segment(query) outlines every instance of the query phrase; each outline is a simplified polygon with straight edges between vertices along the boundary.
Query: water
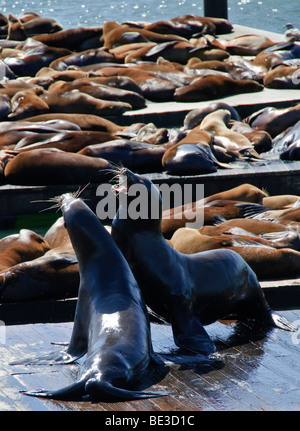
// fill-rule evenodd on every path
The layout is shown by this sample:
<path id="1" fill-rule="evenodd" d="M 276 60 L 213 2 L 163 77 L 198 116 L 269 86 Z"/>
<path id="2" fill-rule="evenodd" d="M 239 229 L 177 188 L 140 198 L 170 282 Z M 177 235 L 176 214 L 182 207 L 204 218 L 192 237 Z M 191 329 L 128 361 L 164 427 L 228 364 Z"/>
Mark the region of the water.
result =
<path id="1" fill-rule="evenodd" d="M 163 19 L 170 19 L 179 15 L 190 13 L 204 16 L 203 1 L 191 0 L 153 0 L 149 1 L 125 0 L 110 0 L 106 1 L 92 0 L 0 0 L 0 10 L 5 16 L 9 13 L 17 15 L 24 11 L 35 11 L 43 16 L 54 18 L 62 24 L 64 28 L 72 28 L 80 26 L 101 26 L 106 21 L 113 20 L 121 23 L 127 20 L 154 22 Z M 283 34 L 283 26 L 289 21 L 299 28 L 300 24 L 300 0 L 291 0 L 287 2 L 280 0 L 228 0 L 228 20 L 233 23 L 275 32 Z"/>

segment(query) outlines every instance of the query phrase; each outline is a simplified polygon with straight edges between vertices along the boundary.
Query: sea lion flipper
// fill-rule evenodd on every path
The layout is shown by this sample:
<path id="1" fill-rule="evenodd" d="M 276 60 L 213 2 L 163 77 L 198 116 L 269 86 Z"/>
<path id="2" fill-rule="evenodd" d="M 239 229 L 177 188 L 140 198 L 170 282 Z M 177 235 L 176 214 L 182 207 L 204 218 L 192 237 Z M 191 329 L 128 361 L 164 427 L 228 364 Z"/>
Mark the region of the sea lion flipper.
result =
<path id="1" fill-rule="evenodd" d="M 56 390 L 52 391 L 48 391 L 43 389 L 40 389 L 32 391 L 19 391 L 28 396 L 48 398 L 59 400 L 67 400 L 71 401 L 76 400 L 80 400 L 84 392 L 84 382 L 80 381 L 72 384 L 66 387 Z"/>
<path id="2" fill-rule="evenodd" d="M 57 352 L 52 352 L 39 357 L 31 357 L 16 361 L 15 361 L 9 364 L 12 365 L 45 365 L 62 364 L 66 364 L 74 362 L 82 356 L 81 354 L 76 356 L 70 355 L 68 352 L 64 351 L 55 351 Z"/>
<path id="3" fill-rule="evenodd" d="M 273 312 L 272 311 L 270 316 L 274 326 L 281 329 L 289 331 L 295 331 L 296 328 L 285 318 L 282 316 L 280 316 Z"/>
<path id="4" fill-rule="evenodd" d="M 183 318 L 183 312 L 181 309 L 181 316 L 178 312 L 176 318 L 174 315 L 172 318 L 172 327 L 175 344 L 179 347 L 192 351 L 206 355 L 208 355 L 215 352 L 216 350 L 215 346 L 208 334 L 199 320 L 195 316 L 191 317 Z"/>

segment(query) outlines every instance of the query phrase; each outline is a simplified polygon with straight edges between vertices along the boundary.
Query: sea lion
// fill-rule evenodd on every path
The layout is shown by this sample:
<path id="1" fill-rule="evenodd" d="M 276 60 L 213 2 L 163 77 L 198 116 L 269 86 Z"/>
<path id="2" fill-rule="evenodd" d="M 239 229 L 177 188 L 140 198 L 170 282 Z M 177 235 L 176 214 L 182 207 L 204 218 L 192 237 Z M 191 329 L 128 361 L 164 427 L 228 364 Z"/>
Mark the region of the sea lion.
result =
<path id="1" fill-rule="evenodd" d="M 253 34 L 248 34 L 250 35 L 245 35 L 239 36 L 225 42 L 225 46 L 228 51 L 233 55 L 248 56 L 255 56 L 265 49 L 266 49 L 277 44 L 267 37 Z"/>
<path id="2" fill-rule="evenodd" d="M 38 115 L 46 113 L 49 111 L 49 107 L 47 103 L 41 99 L 37 92 L 30 90 L 21 91 L 17 92 L 11 99 L 11 112 L 8 116 L 8 120 L 20 120 L 34 115 Z"/>
<path id="3" fill-rule="evenodd" d="M 200 233 L 207 235 L 218 235 L 226 232 L 235 228 L 240 228 L 247 231 L 257 235 L 261 235 L 267 233 L 278 233 L 287 231 L 288 227 L 279 223 L 266 220 L 252 219 L 236 218 L 238 219 L 225 220 L 218 224 L 209 226 L 210 225 L 203 226 L 199 229 Z"/>
<path id="4" fill-rule="evenodd" d="M 298 140 L 290 145 L 289 147 L 280 154 L 280 159 L 285 160 L 300 160 L 300 141 Z"/>
<path id="5" fill-rule="evenodd" d="M 263 82 L 266 87 L 271 88 L 283 89 L 300 88 L 300 66 L 293 67 L 284 65 L 278 65 L 278 66 L 267 72 L 264 77 Z"/>
<path id="6" fill-rule="evenodd" d="M 217 172 L 216 164 L 218 164 L 209 146 L 204 145 L 200 143 L 196 144 L 181 143 L 179 142 L 168 149 L 164 154 L 161 162 L 164 170 L 171 175 L 182 175 L 186 176 L 191 175 L 198 175 Z"/>
<path id="7" fill-rule="evenodd" d="M 36 47 L 32 48 L 31 50 L 25 51 L 23 57 L 9 58 L 5 58 L 4 61 L 6 65 L 10 68 L 15 75 L 20 76 L 29 76 L 34 77 L 39 70 L 43 67 L 47 67 L 54 60 L 62 56 L 70 54 L 69 50 L 63 48 L 59 48 L 48 46 L 44 44 L 41 44 Z"/>
<path id="8" fill-rule="evenodd" d="M 244 122 L 240 121 L 230 120 L 229 122 L 230 130 L 233 132 L 237 132 L 245 136 L 249 141 L 253 147 L 255 151 L 259 154 L 264 153 L 271 150 L 273 146 L 272 139 L 270 135 L 266 131 L 253 129 L 250 125 Z"/>
<path id="9" fill-rule="evenodd" d="M 0 271 L 10 268 L 10 267 L 22 262 L 32 260 L 41 256 L 45 254 L 50 248 L 50 247 L 46 240 L 40 235 L 31 230 L 27 229 L 21 229 L 19 233 L 6 236 L 0 240 Z"/>
<path id="10" fill-rule="evenodd" d="M 102 48 L 98 49 L 90 49 L 76 53 L 70 53 L 69 55 L 63 56 L 57 59 L 50 63 L 49 67 L 53 69 L 58 71 L 62 71 L 66 70 L 70 66 L 76 66 L 81 67 L 93 64 L 112 62 L 116 61 L 114 57 L 110 52 Z"/>
<path id="11" fill-rule="evenodd" d="M 28 15 L 26 19 L 19 19 L 12 15 L 13 14 L 8 14 L 8 33 L 7 40 L 17 40 L 21 41 L 26 40 L 26 38 L 45 33 L 54 33 L 63 30 L 62 25 L 54 19 L 45 17 L 35 16 L 31 16 L 30 20 Z"/>
<path id="12" fill-rule="evenodd" d="M 69 82 L 58 81 L 49 87 L 48 91 L 56 94 L 63 94 L 70 91 L 77 90 L 81 92 L 89 95 L 98 99 L 123 102 L 127 103 L 134 109 L 141 109 L 145 107 L 146 103 L 145 98 L 141 94 L 131 91 L 97 83 L 95 80 L 90 79 L 82 79 L 76 80 Z"/>
<path id="13" fill-rule="evenodd" d="M 56 220 L 53 224 L 46 232 L 44 236 L 45 241 L 49 244 L 50 248 L 48 255 L 54 253 L 52 252 L 58 253 L 62 253 L 75 254 L 71 241 L 70 237 L 65 226 L 63 215 Z"/>
<path id="14" fill-rule="evenodd" d="M 202 120 L 200 125 L 200 129 L 209 133 L 210 133 L 219 138 L 222 138 L 222 143 L 227 142 L 227 149 L 240 151 L 247 150 L 251 150 L 252 146 L 248 138 L 247 138 L 242 134 L 238 132 L 232 130 L 228 127 L 231 116 L 230 112 L 225 109 L 219 109 L 215 111 L 207 114 Z"/>
<path id="15" fill-rule="evenodd" d="M 64 131 L 59 131 L 53 134 L 49 135 L 44 134 L 44 137 L 40 135 L 34 136 L 28 136 L 20 140 L 14 149 L 20 152 L 25 151 L 29 151 L 34 149 L 55 148 L 68 152 L 78 152 L 87 146 L 110 141 L 118 138 L 110 133 L 93 131 L 76 131 L 66 130 Z"/>
<path id="16" fill-rule="evenodd" d="M 66 113 L 47 113 L 49 114 L 44 114 L 26 118 L 27 123 L 33 123 L 32 126 L 36 123 L 45 122 L 56 120 L 62 120 L 74 123 L 82 130 L 101 131 L 109 133 L 115 133 L 123 130 L 123 127 L 105 118 L 102 118 L 96 115 L 90 114 L 80 114 L 74 113 L 70 114 Z M 0 125 L 0 131 L 1 129 L 1 123 Z"/>
<path id="17" fill-rule="evenodd" d="M 300 103 L 293 106 L 285 108 L 276 108 L 272 107 L 264 108 L 260 110 L 255 112 L 249 116 L 243 119 L 243 121 L 249 124 L 252 128 L 260 130 L 264 130 L 268 132 L 273 139 L 288 128 L 294 126 L 300 119 Z"/>
<path id="18" fill-rule="evenodd" d="M 133 109 L 129 103 L 109 100 L 102 100 L 76 90 L 72 90 L 62 94 L 58 94 L 48 92 L 41 96 L 43 101 L 48 105 L 51 112 L 68 113 L 75 113 L 90 114 L 102 116 L 113 116 L 120 115 L 126 111 Z"/>
<path id="19" fill-rule="evenodd" d="M 111 76 L 115 75 L 122 76 L 126 76 L 132 79 L 140 88 L 141 92 L 145 99 L 152 100 L 150 101 L 160 102 L 173 100 L 174 93 L 177 88 L 182 85 L 177 82 L 167 79 L 163 79 L 159 77 L 154 73 L 147 71 L 142 70 L 138 67 L 131 66 L 133 67 L 121 68 L 123 67 L 104 67 L 101 71 L 102 76 Z"/>
<path id="20" fill-rule="evenodd" d="M 66 152 L 52 148 L 47 149 L 38 149 L 19 153 L 16 157 L 8 161 L 4 170 L 5 181 L 9 184 L 32 185 L 67 184 L 86 184 L 89 182 L 102 182 L 110 179 L 112 166 L 108 161 L 103 159 L 90 157 L 75 153 Z"/>
<path id="21" fill-rule="evenodd" d="M 264 67 L 268 70 L 272 69 L 279 65 L 294 65 L 295 63 L 296 67 L 299 60 L 300 46 L 292 40 L 287 42 L 282 42 L 263 50 L 252 60 L 253 64 L 260 65 Z"/>
<path id="22" fill-rule="evenodd" d="M 291 208 L 295 205 L 298 205 L 300 197 L 300 196 L 291 194 L 283 194 L 281 195 L 277 195 L 267 196 L 263 197 L 262 201 L 262 205 L 270 209 L 272 208 L 274 209 L 285 208 L 283 209 Z"/>
<path id="23" fill-rule="evenodd" d="M 259 280 L 270 278 L 282 277 L 286 276 L 288 277 L 300 274 L 300 252 L 286 247 L 273 247 L 279 243 L 273 243 L 266 240 L 262 240 L 258 238 L 254 239 L 232 235 L 208 236 L 201 234 L 197 229 L 181 228 L 175 232 L 170 240 L 170 244 L 178 251 L 185 254 L 189 254 L 203 252 L 207 250 L 222 249 L 229 249 L 233 250 L 243 257 L 256 274 Z"/>
<path id="24" fill-rule="evenodd" d="M 218 161 L 211 147 L 213 140 L 212 135 L 196 126 L 192 130 L 188 131 L 184 137 L 171 147 L 167 149 L 162 158 L 162 164 L 164 169 L 171 175 L 196 175 L 215 172 L 217 171 L 217 167 L 227 168 L 229 166 Z"/>
<path id="25" fill-rule="evenodd" d="M 255 65 L 249 60 L 243 57 L 239 56 L 231 56 L 224 61 L 224 62 L 229 73 L 231 78 L 235 79 L 240 80 L 248 79 L 256 81 L 261 84 L 263 84 L 263 79 L 266 72 L 265 68 L 259 65 Z"/>
<path id="26" fill-rule="evenodd" d="M 215 347 L 203 326 L 223 317 L 234 313 L 240 318 L 256 318 L 270 325 L 286 328 L 291 327 L 270 310 L 255 274 L 243 259 L 236 253 L 231 250 L 217 250 L 189 255 L 185 255 L 178 252 L 163 238 L 160 227 L 162 210 L 161 196 L 159 191 L 150 180 L 135 174 L 127 169 L 121 169 L 120 174 L 121 184 L 116 188 L 119 192 L 121 197 L 118 211 L 112 223 L 112 235 L 129 263 L 143 293 L 147 305 L 156 313 L 171 323 L 176 345 L 193 351 L 208 354 L 215 351 Z M 144 198 L 141 204 L 144 208 L 142 217 L 133 212 L 132 217 L 129 208 L 135 205 L 134 200 L 127 192 L 132 185 L 141 187 L 140 192 Z"/>
<path id="27" fill-rule="evenodd" d="M 80 278 L 80 283 L 74 321 L 74 325 L 69 345 L 66 351 L 57 352 L 49 356 L 49 363 L 70 363 L 86 354 L 79 376 L 76 382 L 64 388 L 51 391 L 41 390 L 25 392 L 26 395 L 66 400 L 80 399 L 85 395 L 89 395 L 93 400 L 100 401 L 138 399 L 163 395 L 158 393 L 131 390 L 135 381 L 143 376 L 151 362 L 155 362 L 150 333 L 150 326 L 145 305 L 138 285 L 126 261 L 115 243 L 100 221 L 81 199 L 76 199 L 70 194 L 66 194 L 61 197 L 61 208 L 66 226 L 78 259 Z M 37 359 L 35 363 L 47 362 L 47 358 Z M 111 271 L 112 263 L 119 270 Z M 33 363 L 29 359 L 21 363 Z"/>
<path id="28" fill-rule="evenodd" d="M 190 254 L 213 249 L 222 248 L 231 248 L 238 252 L 237 247 L 254 247 L 276 248 L 289 248 L 289 242 L 291 238 L 291 235 L 282 236 L 280 235 L 274 235 L 273 239 L 267 239 L 262 236 L 255 235 L 240 228 L 234 228 L 218 235 L 206 235 L 200 232 L 199 230 L 191 228 L 178 228 L 168 242 L 178 251 L 185 254 Z M 293 239 L 296 239 L 297 233 L 293 232 Z M 299 245 L 299 238 L 297 238 L 298 243 Z"/>
<path id="29" fill-rule="evenodd" d="M 193 34 L 220 34 L 231 33 L 233 29 L 232 24 L 226 19 L 222 18 L 208 17 L 204 17 L 193 14 L 184 14 L 171 19 L 172 22 L 177 23 L 181 23 L 186 24 L 192 27 Z"/>
<path id="30" fill-rule="evenodd" d="M 300 120 L 293 125 L 293 126 L 289 127 L 275 137 L 272 141 L 273 147 L 271 153 L 272 154 L 279 154 L 283 151 L 287 150 L 289 146 L 300 139 Z"/>
<path id="31" fill-rule="evenodd" d="M 197 212 L 204 216 L 205 223 L 214 223 L 216 216 L 221 217 L 219 216 L 231 218 L 235 215 L 240 216 L 240 209 L 238 205 L 235 205 L 239 202 L 250 202 L 258 204 L 261 204 L 263 197 L 267 196 L 265 192 L 254 186 L 246 183 L 233 188 L 206 197 L 200 200 L 163 211 L 161 223 L 161 230 L 163 235 L 168 239 L 175 231 L 175 230 L 186 225 L 186 223 L 191 223 L 197 216 Z M 226 205 L 226 200 L 228 201 L 229 205 Z"/>
<path id="32" fill-rule="evenodd" d="M 162 34 L 151 31 L 141 28 L 131 27 L 128 25 L 122 25 L 117 23 L 113 21 L 106 21 L 103 26 L 103 46 L 108 49 L 114 48 L 119 45 L 125 44 L 129 42 L 149 42 L 161 43 L 171 41 L 176 41 L 187 40 L 180 36 L 172 34 Z"/>
<path id="33" fill-rule="evenodd" d="M 191 84 L 185 87 L 179 88 L 174 92 L 174 99 L 179 102 L 183 102 L 204 101 L 223 97 L 235 94 L 254 92 L 262 91 L 264 87 L 255 81 L 251 80 L 236 80 L 219 74 L 217 75 L 208 75 L 201 78 L 197 79 Z"/>
<path id="34" fill-rule="evenodd" d="M 230 119 L 239 121 L 241 120 L 240 116 L 234 107 L 223 102 L 212 102 L 207 104 L 204 108 L 197 108 L 192 110 L 185 116 L 183 126 L 184 130 L 188 130 L 192 129 L 201 124 L 201 122 L 206 115 L 210 113 L 221 109 L 229 111 L 231 116 Z"/>
<path id="35" fill-rule="evenodd" d="M 107 160 L 113 164 L 125 166 L 139 173 L 151 173 L 160 172 L 163 170 L 162 163 L 162 157 L 170 145 L 171 144 L 154 145 L 142 142 L 132 140 L 120 139 L 115 139 L 115 140 L 100 144 L 90 145 L 86 146 L 77 153 L 87 156 L 94 157 L 99 157 Z"/>
<path id="36" fill-rule="evenodd" d="M 80 27 L 72 29 L 68 29 L 59 31 L 52 34 L 44 34 L 38 35 L 33 37 L 34 40 L 41 42 L 52 47 L 65 48 L 71 51 L 76 51 L 80 52 L 86 49 L 99 47 L 101 46 L 100 39 L 103 33 L 103 29 L 100 25 L 100 27 Z M 97 44 L 95 47 L 95 39 Z"/>
<path id="37" fill-rule="evenodd" d="M 4 303 L 43 300 L 74 298 L 78 296 L 79 280 L 79 275 L 77 259 L 74 253 L 58 253 L 50 251 L 35 259 L 17 264 L 8 268 L 0 273 L 0 301 Z"/>

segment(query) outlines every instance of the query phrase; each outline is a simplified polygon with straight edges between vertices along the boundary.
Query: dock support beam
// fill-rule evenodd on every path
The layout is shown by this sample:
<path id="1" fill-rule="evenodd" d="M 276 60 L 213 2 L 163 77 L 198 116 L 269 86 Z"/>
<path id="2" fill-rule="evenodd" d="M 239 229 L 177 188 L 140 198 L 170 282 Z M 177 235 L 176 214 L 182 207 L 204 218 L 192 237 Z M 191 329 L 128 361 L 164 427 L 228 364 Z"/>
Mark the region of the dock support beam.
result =
<path id="1" fill-rule="evenodd" d="M 228 19 L 228 13 L 227 0 L 204 0 L 204 16 L 210 17 L 223 18 Z"/>

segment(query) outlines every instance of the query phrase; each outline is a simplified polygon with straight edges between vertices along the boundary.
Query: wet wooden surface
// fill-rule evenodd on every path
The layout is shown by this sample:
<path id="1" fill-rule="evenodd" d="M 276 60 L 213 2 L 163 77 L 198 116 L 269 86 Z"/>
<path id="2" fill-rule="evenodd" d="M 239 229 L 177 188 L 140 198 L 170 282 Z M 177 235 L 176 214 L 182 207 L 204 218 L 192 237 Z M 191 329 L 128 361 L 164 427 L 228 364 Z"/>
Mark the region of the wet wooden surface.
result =
<path id="1" fill-rule="evenodd" d="M 62 365 L 58 366 L 38 365 L 8 365 L 11 361 L 30 356 L 37 356 L 61 348 L 51 343 L 69 341 L 72 329 L 72 322 L 49 324 L 33 324 L 2 327 L 0 350 L 0 411 L 7 411 L 121 411 L 126 412 L 151 411 L 155 412 L 170 411 L 296 411 L 300 409 L 300 337 L 298 333 L 300 326 L 300 310 L 279 311 L 279 313 L 295 324 L 297 330 L 293 333 L 275 329 L 266 334 L 260 333 L 233 321 L 217 322 L 206 327 L 208 332 L 217 345 L 217 353 L 207 360 L 201 356 L 197 362 L 191 362 L 174 355 L 176 348 L 173 342 L 171 331 L 168 325 L 151 324 L 154 349 L 159 355 L 173 353 L 169 357 L 165 357 L 168 371 L 152 374 L 148 379 L 148 387 L 155 383 L 150 390 L 171 391 L 170 395 L 158 398 L 117 403 L 93 403 L 89 401 L 72 402 L 56 401 L 30 397 L 18 392 L 24 390 L 34 390 L 39 388 L 56 389 L 72 383 L 76 378 L 78 365 Z"/>

